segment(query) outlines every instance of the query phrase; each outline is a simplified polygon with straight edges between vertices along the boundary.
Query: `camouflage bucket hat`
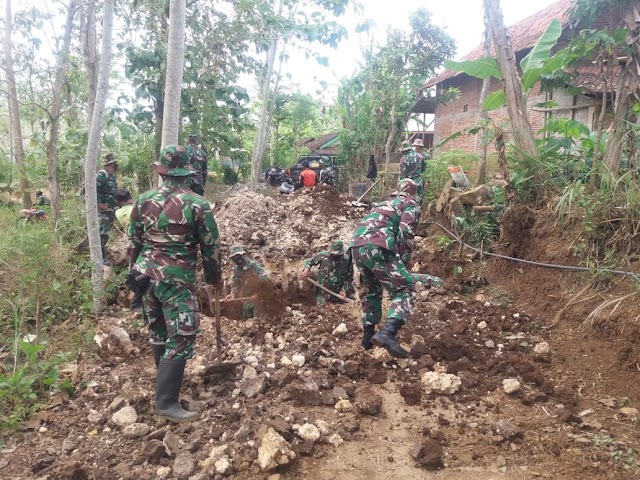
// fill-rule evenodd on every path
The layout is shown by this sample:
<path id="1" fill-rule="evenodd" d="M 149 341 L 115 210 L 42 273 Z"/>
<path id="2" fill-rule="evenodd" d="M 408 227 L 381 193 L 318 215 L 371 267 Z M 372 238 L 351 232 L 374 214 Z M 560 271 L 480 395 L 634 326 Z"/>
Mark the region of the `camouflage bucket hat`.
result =
<path id="1" fill-rule="evenodd" d="M 103 159 L 103 166 L 108 166 L 106 165 L 117 163 L 117 161 L 114 153 L 109 153 L 105 155 Z"/>
<path id="2" fill-rule="evenodd" d="M 330 249 L 330 254 L 335 255 L 344 255 L 346 252 L 343 241 L 341 240 L 337 240 L 332 243 Z"/>
<path id="3" fill-rule="evenodd" d="M 409 141 L 403 141 L 401 144 L 400 151 L 403 152 L 408 151 L 412 149 L 412 147 Z"/>
<path id="4" fill-rule="evenodd" d="M 414 140 L 413 145 L 414 146 L 420 146 L 424 147 L 424 144 L 422 139 L 418 138 Z"/>
<path id="5" fill-rule="evenodd" d="M 392 194 L 393 195 L 416 196 L 418 188 L 417 183 L 413 180 L 409 178 L 405 178 L 398 181 L 397 187 L 397 191 Z"/>
<path id="6" fill-rule="evenodd" d="M 243 246 L 241 245 L 235 245 L 230 248 L 229 258 L 239 255 L 243 255 L 245 254 L 245 250 Z"/>
<path id="7" fill-rule="evenodd" d="M 192 175 L 194 172 L 189 163 L 189 155 L 185 147 L 178 145 L 167 145 L 161 152 L 159 161 L 154 164 L 158 167 L 161 174 L 172 177 L 182 177 Z"/>

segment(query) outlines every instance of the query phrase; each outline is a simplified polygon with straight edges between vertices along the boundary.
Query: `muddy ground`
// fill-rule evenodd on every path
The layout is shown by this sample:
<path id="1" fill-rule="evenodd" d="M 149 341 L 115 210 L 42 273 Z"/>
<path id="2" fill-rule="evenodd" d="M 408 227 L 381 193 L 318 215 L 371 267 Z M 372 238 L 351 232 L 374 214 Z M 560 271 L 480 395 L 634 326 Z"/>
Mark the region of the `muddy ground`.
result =
<path id="1" fill-rule="evenodd" d="M 359 304 L 313 306 L 313 295 L 294 280 L 303 258 L 328 241 L 334 231 L 345 239 L 360 213 L 338 194 L 318 192 L 289 197 L 255 197 L 255 214 L 245 213 L 241 192 L 233 193 L 217 211 L 225 246 L 235 242 L 231 218 L 240 218 L 251 253 L 266 263 L 276 284 L 262 296 L 270 314 L 242 322 L 231 308 L 223 316 L 224 361 L 244 363 L 225 375 L 210 372 L 216 361 L 214 320 L 205 315 L 195 357 L 190 362 L 181 397 L 187 407 L 203 412 L 198 422 L 178 426 L 159 421 L 151 415 L 155 372 L 141 319 L 115 304 L 100 321 L 98 337 L 102 346 L 66 368 L 78 388 L 75 397 L 53 396 L 47 407 L 10 440 L 0 454 L 0 478 L 94 479 L 217 478 L 258 479 L 401 479 L 414 478 L 479 479 L 622 479 L 638 477 L 638 389 L 633 322 L 624 323 L 628 337 L 613 336 L 621 324 L 594 320 L 590 329 L 583 325 L 590 309 L 608 295 L 623 295 L 618 284 L 584 295 L 588 301 L 569 305 L 580 288 L 581 276 L 493 261 L 475 264 L 436 247 L 433 237 L 442 234 L 427 228 L 416 242 L 419 270 L 444 277 L 445 290 L 422 290 L 410 323 L 399 335 L 413 354 L 409 360 L 392 360 L 382 348 L 366 353 L 360 348 Z M 529 243 L 503 247 L 523 257 L 573 262 L 541 216 L 528 224 Z M 283 439 L 280 453 L 266 463 L 265 448 L 275 435 Z M 328 216 L 315 207 L 327 197 Z M 545 241 L 543 254 L 535 249 L 538 236 Z M 322 225 L 332 225 L 333 231 L 315 234 Z M 633 315 L 632 304 L 620 307 L 628 315 Z"/>

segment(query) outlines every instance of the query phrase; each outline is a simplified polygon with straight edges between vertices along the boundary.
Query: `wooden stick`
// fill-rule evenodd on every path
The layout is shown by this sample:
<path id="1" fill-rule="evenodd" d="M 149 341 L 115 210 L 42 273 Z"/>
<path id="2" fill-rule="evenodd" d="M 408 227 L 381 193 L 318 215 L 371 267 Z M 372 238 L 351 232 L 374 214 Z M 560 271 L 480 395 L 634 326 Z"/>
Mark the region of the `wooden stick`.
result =
<path id="1" fill-rule="evenodd" d="M 227 302 L 231 302 L 242 301 L 251 300 L 251 297 L 240 297 L 242 298 L 237 298 L 226 300 L 221 300 L 222 303 Z"/>
<path id="2" fill-rule="evenodd" d="M 365 195 L 371 191 L 380 180 L 382 178 L 378 178 L 360 197 L 356 200 L 356 203 L 359 203 Z"/>
<path id="3" fill-rule="evenodd" d="M 313 285 L 319 288 L 329 294 L 347 303 L 353 303 L 353 300 L 347 297 L 343 298 L 334 292 L 321 285 L 315 281 L 309 278 L 305 279 Z"/>

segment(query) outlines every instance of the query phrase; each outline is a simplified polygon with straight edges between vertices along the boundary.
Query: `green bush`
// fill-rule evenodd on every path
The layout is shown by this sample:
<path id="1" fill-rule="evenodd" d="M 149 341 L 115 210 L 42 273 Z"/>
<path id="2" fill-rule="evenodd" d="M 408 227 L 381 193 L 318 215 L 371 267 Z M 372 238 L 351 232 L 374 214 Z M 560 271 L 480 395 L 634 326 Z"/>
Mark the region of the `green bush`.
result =
<path id="1" fill-rule="evenodd" d="M 238 181 L 238 172 L 230 166 L 226 164 L 222 164 L 223 178 L 223 183 L 226 185 L 235 185 Z"/>
<path id="2" fill-rule="evenodd" d="M 451 178 L 447 167 L 459 165 L 465 172 L 469 172 L 474 165 L 478 163 L 479 159 L 478 155 L 472 154 L 465 152 L 454 150 L 449 152 L 445 152 L 428 161 L 424 175 L 424 179 L 427 186 L 425 191 L 425 195 L 429 202 L 436 200 L 440 195 L 445 185 Z"/>

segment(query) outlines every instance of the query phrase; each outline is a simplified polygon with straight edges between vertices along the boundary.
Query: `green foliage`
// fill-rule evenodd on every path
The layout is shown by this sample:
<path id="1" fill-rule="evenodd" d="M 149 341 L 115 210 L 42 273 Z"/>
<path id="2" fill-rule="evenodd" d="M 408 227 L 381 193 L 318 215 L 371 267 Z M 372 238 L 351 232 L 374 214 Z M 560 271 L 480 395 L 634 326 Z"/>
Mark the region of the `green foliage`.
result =
<path id="1" fill-rule="evenodd" d="M 447 167 L 458 165 L 462 167 L 464 171 L 469 171 L 478 161 L 479 156 L 467 152 L 455 150 L 444 153 L 428 161 L 426 170 L 424 176 L 426 186 L 425 195 L 429 202 L 435 201 L 440 195 L 445 185 L 451 178 Z"/>
<path id="2" fill-rule="evenodd" d="M 432 15 L 428 10 L 419 9 L 409 15 L 409 31 L 389 29 L 385 44 L 373 47 L 365 53 L 364 63 L 353 77 L 341 79 L 338 96 L 338 112 L 342 120 L 343 128 L 340 133 L 341 151 L 341 163 L 345 163 L 352 172 L 362 175 L 367 167 L 369 156 L 375 153 L 377 162 L 382 158 L 380 146 L 386 142 L 392 130 L 396 132 L 392 142 L 394 149 L 407 126 L 402 115 L 410 110 L 416 99 L 415 93 L 427 78 L 432 75 L 445 59 L 451 57 L 455 49 L 455 42 L 443 29 L 432 22 Z"/>
<path id="3" fill-rule="evenodd" d="M 455 216 L 456 229 L 458 233 L 466 243 L 478 246 L 482 245 L 487 247 L 497 239 L 500 233 L 500 226 L 498 222 L 498 218 L 496 212 L 491 212 L 483 214 L 478 214 L 474 212 L 469 212 L 466 216 L 462 217 Z"/>
<path id="4" fill-rule="evenodd" d="M 238 172 L 228 165 L 226 164 L 222 166 L 223 174 L 223 183 L 226 185 L 235 185 L 238 181 Z"/>
<path id="5" fill-rule="evenodd" d="M 18 340 L 17 345 L 18 349 L 15 353 L 15 362 L 21 366 L 0 374 L 0 433 L 7 433 L 19 426 L 21 422 L 27 419 L 36 412 L 40 405 L 46 401 L 46 395 L 52 390 L 63 391 L 71 394 L 74 389 L 68 378 L 61 378 L 60 373 L 57 367 L 68 359 L 65 354 L 58 354 L 46 360 L 40 358 L 45 347 Z"/>

